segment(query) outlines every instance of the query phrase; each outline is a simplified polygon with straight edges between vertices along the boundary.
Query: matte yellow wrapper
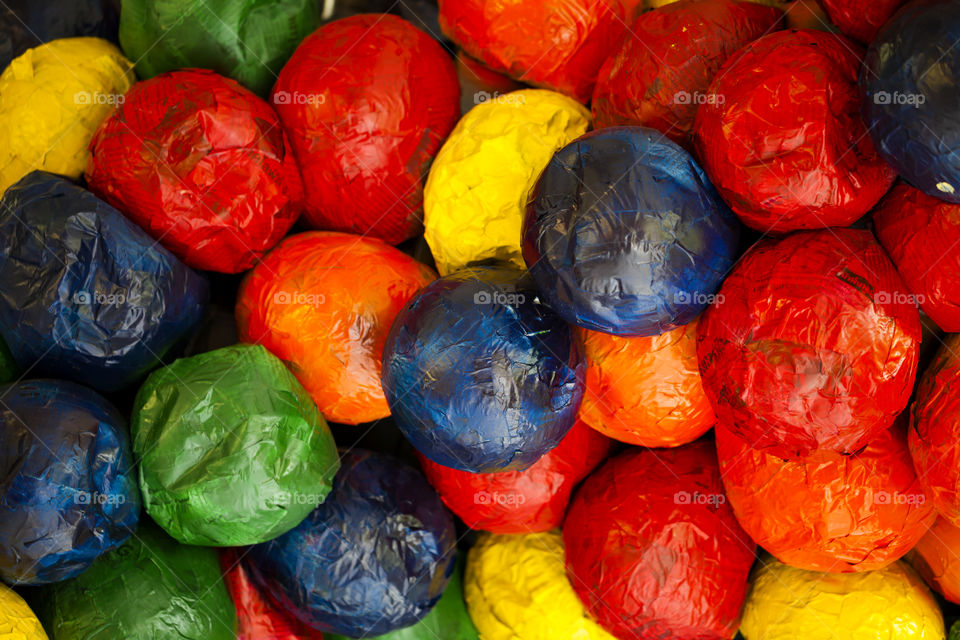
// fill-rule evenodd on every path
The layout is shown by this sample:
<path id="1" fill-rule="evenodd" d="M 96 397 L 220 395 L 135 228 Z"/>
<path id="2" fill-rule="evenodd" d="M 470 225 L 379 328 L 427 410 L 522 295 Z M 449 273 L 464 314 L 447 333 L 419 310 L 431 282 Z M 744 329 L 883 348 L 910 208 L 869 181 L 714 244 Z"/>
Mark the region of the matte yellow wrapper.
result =
<path id="1" fill-rule="evenodd" d="M 27 604 L 18 594 L 4 584 L 0 583 L 0 640 L 49 640 L 39 621 Z"/>
<path id="2" fill-rule="evenodd" d="M 495 260 L 525 268 L 520 249 L 521 228 L 528 195 L 543 169 L 556 151 L 586 132 L 590 123 L 590 111 L 572 99 L 552 91 L 530 89 L 492 96 L 466 113 L 456 126 L 433 162 L 425 189 L 424 211 L 425 235 L 441 275 L 452 273 L 472 262 Z"/>
<path id="3" fill-rule="evenodd" d="M 944 621 L 935 600 L 918 575 L 901 560 L 879 570 L 844 574 L 812 572 L 791 567 L 768 558 L 753 574 L 753 586 L 745 606 L 740 631 L 747 640 L 855 640 L 878 639 L 917 640 L 942 640 L 945 636 Z"/>
<path id="4" fill-rule="evenodd" d="M 617 640 L 587 616 L 584 607 L 571 586 L 565 573 L 563 544 L 560 531 L 523 535 L 498 535 L 483 533 L 468 554 L 465 578 L 465 595 L 468 611 L 483 640 Z"/>
<path id="5" fill-rule="evenodd" d="M 88 157 L 88 146 L 95 131 L 135 80 L 131 64 L 117 47 L 102 39 L 84 37 L 59 39 L 29 50 L 11 62 L 0 77 L 0 194 L 35 168 L 76 178 L 82 174 Z"/>

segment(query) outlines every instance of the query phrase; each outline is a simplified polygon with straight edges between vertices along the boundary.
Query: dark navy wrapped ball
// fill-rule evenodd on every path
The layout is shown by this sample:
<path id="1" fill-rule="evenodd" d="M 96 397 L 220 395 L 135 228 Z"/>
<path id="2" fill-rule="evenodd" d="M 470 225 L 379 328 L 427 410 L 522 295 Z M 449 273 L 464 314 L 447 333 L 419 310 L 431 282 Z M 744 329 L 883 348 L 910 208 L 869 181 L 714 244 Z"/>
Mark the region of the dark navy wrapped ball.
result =
<path id="1" fill-rule="evenodd" d="M 960 49 L 956 45 L 960 37 L 960 0 L 917 0 L 902 7 L 881 30 L 869 48 L 860 74 L 860 85 L 864 95 L 862 111 L 870 135 L 881 156 L 907 181 L 927 194 L 952 203 L 960 203 Z"/>
<path id="2" fill-rule="evenodd" d="M 43 585 L 71 578 L 85 571 L 99 556 L 121 545 L 137 526 L 141 504 L 125 422 L 118 412 L 96 392 L 70 382 L 47 380 L 35 380 L 0 386 L 0 571 L 0 578 L 11 584 Z"/>
<path id="3" fill-rule="evenodd" d="M 128 386 L 159 363 L 159 359 L 185 341 L 203 314 L 208 296 L 208 281 L 187 267 L 114 208 L 62 177 L 35 170 L 7 190 L 0 201 L 0 237 L 5 238 L 0 250 L 0 330 L 18 364 L 33 374 L 72 379 L 106 392 Z"/>
<path id="4" fill-rule="evenodd" d="M 523 256 L 546 302 L 568 322 L 587 329 L 623 336 L 653 336 L 689 323 L 706 307 L 734 260 L 738 248 L 739 224 L 700 168 L 686 151 L 653 129 L 638 127 L 611 127 L 585 134 L 556 153 L 544 170 L 531 195 L 523 225 Z"/>
<path id="5" fill-rule="evenodd" d="M 475 473 L 525 470 L 558 444 L 574 424 L 583 394 L 585 367 L 582 349 L 568 325 L 539 300 L 532 280 L 520 271 L 495 267 L 477 267 L 460 271 L 435 281 L 407 303 L 394 323 L 383 350 L 382 384 L 393 418 L 403 433 L 424 456 L 441 465 Z"/>
<path id="6" fill-rule="evenodd" d="M 414 468 L 388 455 L 357 449 L 342 454 L 341 466 L 329 495 L 299 526 L 274 540 L 250 547 L 243 561 L 258 586 L 299 620 L 321 631 L 356 637 L 372 637 L 414 624 L 426 615 L 439 600 L 454 570 L 456 555 L 454 521 L 427 480 Z"/>

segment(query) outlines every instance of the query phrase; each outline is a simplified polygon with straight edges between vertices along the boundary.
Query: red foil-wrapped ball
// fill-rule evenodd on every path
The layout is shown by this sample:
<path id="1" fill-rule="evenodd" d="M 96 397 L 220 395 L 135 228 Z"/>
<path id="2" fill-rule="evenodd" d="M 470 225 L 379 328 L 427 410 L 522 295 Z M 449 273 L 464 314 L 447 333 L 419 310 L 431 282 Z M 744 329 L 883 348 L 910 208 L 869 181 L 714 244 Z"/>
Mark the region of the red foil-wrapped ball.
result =
<path id="1" fill-rule="evenodd" d="M 910 563 L 930 587 L 952 602 L 960 604 L 960 528 L 940 516 L 907 556 Z"/>
<path id="2" fill-rule="evenodd" d="M 895 268 L 868 230 L 834 229 L 792 234 L 780 239 L 762 240 L 751 248 L 724 282 L 716 299 L 700 319 L 697 351 L 704 388 L 720 421 L 754 447 L 783 458 L 806 454 L 818 448 L 853 453 L 893 423 L 894 418 L 906 407 L 915 379 L 921 333 L 919 313 Z"/>
<path id="3" fill-rule="evenodd" d="M 797 460 L 785 460 L 752 448 L 721 425 L 716 428 L 717 449 L 726 493 L 739 522 L 755 542 L 786 564 L 808 570 L 844 573 L 880 569 L 903 556 L 923 537 L 936 515 L 916 476 L 909 453 L 905 419 L 876 435 L 864 449 L 849 455 L 823 450 Z"/>
<path id="4" fill-rule="evenodd" d="M 450 468 L 433 462 L 418 453 L 418 459 L 427 478 L 440 495 L 446 505 L 472 529 L 484 530 L 499 534 L 520 534 L 548 531 L 559 526 L 563 519 L 573 488 L 585 477 L 608 455 L 612 442 L 579 419 L 560 443 L 527 470 L 492 473 L 471 473 Z"/>
<path id="5" fill-rule="evenodd" d="M 918 475 L 939 514 L 956 526 L 960 527 L 960 391 L 960 334 L 950 334 L 945 339 L 934 360 L 924 373 L 916 392 L 915 400 L 911 408 L 911 427 L 909 433 L 910 449 Z"/>
<path id="6" fill-rule="evenodd" d="M 701 383 L 696 352 L 697 320 L 686 325 L 654 337 L 624 337 L 586 330 L 580 330 L 587 361 L 586 388 L 579 415 L 589 426 L 610 437 L 631 444 L 650 447 L 674 447 L 696 440 L 714 425 L 715 415 Z"/>
<path id="7" fill-rule="evenodd" d="M 608 58 L 599 73 L 591 104 L 596 128 L 624 125 L 640 125 L 655 128 L 685 147 L 691 148 L 694 118 L 699 106 L 712 98 L 708 93 L 709 86 L 721 64 L 737 50 L 774 29 L 783 12 L 778 9 L 753 3 L 730 0 L 684 0 L 642 14 L 631 27 L 633 37 L 625 38 L 620 49 Z"/>
<path id="8" fill-rule="evenodd" d="M 821 4 L 829 17 L 830 21 L 839 28 L 842 33 L 867 45 L 872 42 L 881 28 L 893 15 L 906 0 L 820 0 Z"/>
<path id="9" fill-rule="evenodd" d="M 306 232 L 286 238 L 245 277 L 237 297 L 236 316 L 239 339 L 244 342 L 260 343 L 286 363 L 329 421 L 354 425 L 386 417 L 390 412 L 380 384 L 381 361 L 384 344 L 392 323 L 408 300 L 420 289 L 436 279 L 435 272 L 381 240 L 334 232 Z"/>
<path id="10" fill-rule="evenodd" d="M 220 550 L 220 564 L 226 586 L 237 612 L 237 640 L 322 640 L 322 635 L 273 605 L 271 601 L 258 591 L 240 561 L 243 555 L 243 551 L 234 547 Z"/>
<path id="11" fill-rule="evenodd" d="M 903 182 L 892 189 L 874 210 L 873 217 L 875 233 L 922 310 L 943 330 L 949 332 L 960 332 L 960 205 L 947 202 L 928 195 Z"/>
<path id="12" fill-rule="evenodd" d="M 315 228 L 371 235 L 394 245 L 422 232 L 423 181 L 431 161 L 459 117 L 459 89 L 453 60 L 436 40 L 399 17 L 383 14 L 360 14 L 326 24 L 305 39 L 281 71 L 271 97 L 290 140 L 300 168 L 306 193 L 305 221 Z"/>
<path id="13" fill-rule="evenodd" d="M 695 141 L 699 156 L 714 186 L 746 225 L 761 231 L 782 233 L 794 230 L 849 225 L 870 210 L 891 186 L 896 174 L 877 154 L 860 114 L 861 97 L 857 84 L 862 54 L 861 47 L 837 34 L 811 30 L 777 32 L 754 41 L 728 60 L 718 72 L 707 93 L 716 99 L 700 106 L 695 120 Z"/>
<path id="14" fill-rule="evenodd" d="M 633 449 L 612 458 L 587 478 L 572 501 L 563 529 L 567 569 L 572 585 L 590 612 L 608 630 L 618 637 L 652 640 L 662 638 L 730 639 L 736 631 L 747 588 L 747 577 L 754 558 L 755 545 L 738 524 L 724 494 L 713 441 L 707 439 L 669 450 Z"/>
<path id="15" fill-rule="evenodd" d="M 509 2 L 481 0 L 439 0 L 440 24 L 444 34 L 458 44 L 467 53 L 496 71 L 503 72 L 522 82 L 563 93 L 585 104 L 590 100 L 599 69 L 608 56 L 616 50 L 627 29 L 625 6 L 618 0 L 544 0 L 533 2 Z"/>
<path id="16" fill-rule="evenodd" d="M 94 135 L 85 176 L 90 189 L 116 207 L 191 267 L 234 274 L 249 268 L 285 235 L 302 212 L 303 188 L 295 160 L 277 116 L 269 104 L 234 81 L 210 71 L 193 69 L 165 73 L 135 84 Z"/>

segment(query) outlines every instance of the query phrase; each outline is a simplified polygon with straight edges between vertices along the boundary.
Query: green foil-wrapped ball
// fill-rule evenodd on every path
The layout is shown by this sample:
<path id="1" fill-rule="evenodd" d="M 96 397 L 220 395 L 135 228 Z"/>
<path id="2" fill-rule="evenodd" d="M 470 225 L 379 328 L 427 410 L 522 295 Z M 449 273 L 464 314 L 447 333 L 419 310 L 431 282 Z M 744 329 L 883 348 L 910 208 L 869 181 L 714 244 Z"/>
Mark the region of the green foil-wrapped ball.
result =
<path id="1" fill-rule="evenodd" d="M 27 593 L 33 607 L 51 640 L 155 640 L 161 638 L 184 640 L 236 640 L 236 614 L 222 579 L 216 551 L 209 549 L 179 544 L 149 522 L 141 522 L 140 528 L 122 546 L 95 561 L 89 569 L 76 578 Z"/>
<path id="2" fill-rule="evenodd" d="M 134 453 L 139 462 L 139 476 L 146 512 L 170 534 L 182 543 L 209 546 L 243 546 L 268 541 L 297 526 L 329 493 L 339 462 L 334 440 L 324 419 L 309 396 L 281 360 L 259 345 L 235 345 L 179 360 L 152 373 L 136 395 L 131 426 Z"/>

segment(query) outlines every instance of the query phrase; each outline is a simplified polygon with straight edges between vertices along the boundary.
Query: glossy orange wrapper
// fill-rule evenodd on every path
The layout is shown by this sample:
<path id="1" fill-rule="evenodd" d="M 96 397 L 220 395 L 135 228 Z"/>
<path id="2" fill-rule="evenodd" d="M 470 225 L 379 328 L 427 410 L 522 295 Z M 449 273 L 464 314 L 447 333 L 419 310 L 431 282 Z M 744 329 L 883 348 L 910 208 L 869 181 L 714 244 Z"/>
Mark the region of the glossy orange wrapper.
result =
<path id="1" fill-rule="evenodd" d="M 863 51 L 856 43 L 836 34 L 812 30 L 794 30 L 771 33 L 744 47 L 721 67 L 707 92 L 715 98 L 699 106 L 695 122 L 695 141 L 698 155 L 713 184 L 744 224 L 763 232 L 783 233 L 795 230 L 849 225 L 868 212 L 891 186 L 897 175 L 876 152 L 860 113 L 862 98 L 857 84 Z"/>
<path id="2" fill-rule="evenodd" d="M 696 440 L 713 426 L 715 419 L 713 410 L 702 386 L 696 352 L 697 320 L 686 325 L 654 337 L 623 337 L 586 330 L 580 330 L 587 360 L 586 389 L 580 411 L 580 418 L 599 432 L 626 443 L 650 447 L 674 447 Z"/>
<path id="3" fill-rule="evenodd" d="M 511 0 L 439 0 L 440 24 L 444 34 L 454 41 L 470 55 L 496 71 L 503 72 L 522 82 L 563 93 L 585 104 L 590 100 L 599 69 L 608 56 L 616 50 L 627 29 L 626 10 L 620 0 L 544 0 L 533 2 L 518 2 Z"/>
<path id="4" fill-rule="evenodd" d="M 829 17 L 830 21 L 837 26 L 844 35 L 855 39 L 865 44 L 869 44 L 873 41 L 880 29 L 893 15 L 906 0 L 819 0 L 821 4 Z"/>
<path id="5" fill-rule="evenodd" d="M 240 341 L 261 344 L 287 364 L 330 422 L 357 424 L 385 417 L 390 414 L 380 383 L 381 357 L 387 334 L 398 312 L 415 293 L 437 277 L 432 270 L 380 240 L 334 232 L 306 232 L 287 238 L 245 277 L 239 292 L 235 313 Z"/>
<path id="6" fill-rule="evenodd" d="M 960 604 L 960 527 L 955 526 L 942 517 L 938 517 L 927 533 L 907 556 L 910 563 L 930 587 L 952 602 Z"/>
<path id="7" fill-rule="evenodd" d="M 453 60 L 436 40 L 403 19 L 387 14 L 360 14 L 325 24 L 304 40 L 281 71 L 271 97 L 290 140 L 300 168 L 306 193 L 305 222 L 318 229 L 368 234 L 395 245 L 422 232 L 423 182 L 431 161 L 459 117 L 460 94 Z"/>
<path id="8" fill-rule="evenodd" d="M 655 128 L 688 149 L 692 148 L 692 129 L 698 106 L 711 99 L 708 88 L 721 64 L 741 47 L 773 30 L 784 13 L 778 9 L 753 3 L 730 0 L 684 0 L 644 13 L 631 26 L 632 34 L 625 38 L 620 49 L 608 58 L 599 72 L 591 106 L 596 128 L 624 125 L 640 125 Z"/>
<path id="9" fill-rule="evenodd" d="M 559 526 L 563 519 L 573 488 L 609 454 L 612 441 L 578 420 L 561 442 L 527 470 L 492 473 L 472 473 L 438 465 L 419 453 L 418 458 L 427 478 L 440 495 L 446 505 L 471 528 L 502 534 L 520 534 L 548 531 Z"/>
<path id="10" fill-rule="evenodd" d="M 937 511 L 955 526 L 960 526 L 960 394 L 958 390 L 960 377 L 960 334 L 951 334 L 945 338 L 934 360 L 924 373 L 916 392 L 915 400 L 911 408 L 911 419 L 909 435 L 910 449 L 919 478 L 930 496 Z"/>
<path id="11" fill-rule="evenodd" d="M 754 447 L 785 458 L 821 449 L 853 453 L 890 426 L 908 402 L 915 380 L 921 336 L 919 313 L 894 266 L 868 230 L 834 229 L 797 233 L 782 238 L 762 240 L 749 249 L 724 282 L 713 303 L 700 318 L 697 352 L 704 388 L 720 422 Z"/>
<path id="12" fill-rule="evenodd" d="M 736 632 L 748 585 L 747 580 L 756 547 L 738 523 L 723 491 L 713 440 L 705 438 L 693 443 L 669 450 L 633 449 L 615 456 L 587 478 L 573 499 L 563 529 L 567 570 L 571 583 L 591 615 L 616 637 L 634 640 L 659 640 L 665 638 L 711 640 L 730 639 Z"/>
<path id="13" fill-rule="evenodd" d="M 907 447 L 906 422 L 903 418 L 891 428 L 876 435 L 864 449 L 849 455 L 828 451 L 818 451 L 798 460 L 785 460 L 752 448 L 720 425 L 716 429 L 718 455 L 725 488 L 738 520 L 754 541 L 784 563 L 807 570 L 843 573 L 881 569 L 905 555 L 926 532 L 936 517 L 933 508 L 917 479 Z"/>
<path id="14" fill-rule="evenodd" d="M 303 189 L 295 160 L 275 112 L 268 103 L 235 82 L 211 71 L 192 69 L 162 74 L 135 84 L 93 136 L 85 174 L 89 189 L 118 209 L 191 267 L 234 274 L 249 268 L 285 235 L 302 212 Z"/>

